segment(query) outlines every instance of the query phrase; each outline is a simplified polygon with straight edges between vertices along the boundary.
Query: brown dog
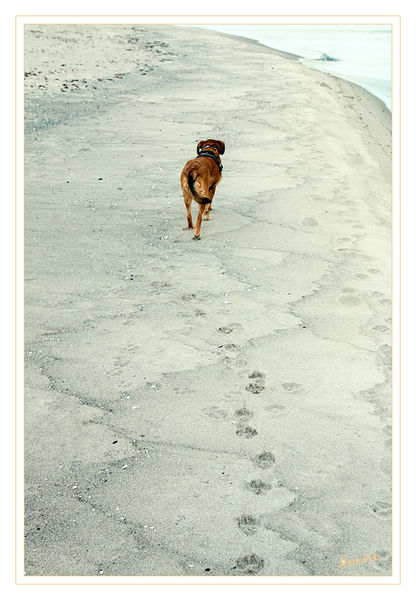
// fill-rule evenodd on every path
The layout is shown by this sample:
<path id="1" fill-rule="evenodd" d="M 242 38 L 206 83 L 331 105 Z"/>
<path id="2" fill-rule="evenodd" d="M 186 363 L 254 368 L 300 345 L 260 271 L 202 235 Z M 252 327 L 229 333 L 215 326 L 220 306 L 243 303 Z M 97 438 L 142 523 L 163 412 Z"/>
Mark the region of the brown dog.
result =
<path id="1" fill-rule="evenodd" d="M 180 180 L 185 203 L 187 210 L 187 219 L 188 229 L 193 228 L 191 209 L 192 198 L 199 204 L 199 211 L 196 223 L 193 239 L 200 240 L 200 230 L 203 214 L 205 211 L 205 220 L 210 220 L 210 215 L 211 205 L 215 192 L 216 188 L 222 177 L 222 167 L 220 156 L 224 154 L 225 148 L 225 142 L 218 140 L 209 139 L 200 141 L 197 146 L 197 157 L 187 162 L 182 171 Z"/>

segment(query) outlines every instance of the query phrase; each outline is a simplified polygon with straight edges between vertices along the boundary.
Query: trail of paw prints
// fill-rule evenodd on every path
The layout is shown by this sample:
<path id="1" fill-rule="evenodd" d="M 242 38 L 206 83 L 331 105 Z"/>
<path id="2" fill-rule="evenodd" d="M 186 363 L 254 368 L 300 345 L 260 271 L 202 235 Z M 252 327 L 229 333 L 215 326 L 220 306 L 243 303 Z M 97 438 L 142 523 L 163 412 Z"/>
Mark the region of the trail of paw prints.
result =
<path id="1" fill-rule="evenodd" d="M 237 573 L 245 575 L 255 575 L 264 570 L 264 558 L 253 553 L 238 558 L 236 562 L 236 567 Z M 238 420 L 236 431 L 236 435 L 248 439 L 253 438 L 257 433 L 256 429 L 247 423 L 253 416 L 253 412 L 244 406 L 236 409 L 234 413 Z M 259 519 L 255 516 L 243 513 L 236 518 L 237 526 L 242 533 L 247 536 L 254 536 L 258 531 L 260 524 Z M 265 389 L 265 374 L 254 369 L 248 377 L 249 381 L 245 387 L 246 391 L 257 395 Z M 250 481 L 244 483 L 245 489 L 255 496 L 263 495 L 269 492 L 272 488 L 271 484 L 264 482 L 259 477 Z M 272 452 L 266 450 L 256 455 L 252 460 L 257 467 L 263 470 L 269 469 L 275 464 L 276 460 Z"/>
<path id="2" fill-rule="evenodd" d="M 239 352 L 240 348 L 237 344 L 231 342 L 226 344 L 221 344 L 216 347 L 220 350 L 222 354 L 222 360 L 227 364 L 231 364 L 236 358 Z M 222 326 L 217 329 L 218 332 L 224 335 L 229 335 L 236 330 L 240 329 L 242 324 L 233 322 L 226 325 Z"/>
<path id="3" fill-rule="evenodd" d="M 249 420 L 253 416 L 253 412 L 245 407 L 236 409 L 235 414 L 239 420 L 236 431 L 237 436 L 249 439 L 255 437 L 257 434 L 257 430 L 250 425 L 246 425 L 245 422 Z M 258 394 L 265 388 L 264 383 L 265 377 L 264 373 L 258 371 L 254 371 L 247 377 L 252 381 L 244 388 L 254 394 Z"/>
<path id="4" fill-rule="evenodd" d="M 252 418 L 254 413 L 245 407 L 243 407 L 236 409 L 234 413 L 238 420 L 237 423 L 236 432 L 236 436 L 248 439 L 255 437 L 257 434 L 257 430 L 246 422 Z"/>
<path id="5" fill-rule="evenodd" d="M 254 575 L 260 572 L 264 569 L 264 559 L 256 554 L 250 554 L 239 558 L 236 562 L 236 568 L 241 574 Z M 252 515 L 248 514 L 242 514 L 236 518 L 238 529 L 247 536 L 252 536 L 257 533 L 260 525 L 259 519 Z M 265 494 L 271 490 L 271 485 L 259 479 L 254 479 L 245 483 L 245 488 L 256 496 Z M 264 451 L 253 458 L 255 465 L 263 469 L 270 468 L 275 462 L 275 457 L 270 451 Z"/>
<path id="6" fill-rule="evenodd" d="M 245 387 L 246 390 L 254 394 L 258 394 L 265 389 L 265 374 L 259 371 L 254 371 L 247 377 L 251 380 Z"/>
<path id="7" fill-rule="evenodd" d="M 254 438 L 257 434 L 256 429 L 247 423 L 253 416 L 253 412 L 244 406 L 235 410 L 234 413 L 238 420 L 236 431 L 236 435 L 248 439 Z M 264 567 L 264 560 L 253 553 L 239 558 L 236 562 L 236 568 L 239 573 L 250 575 L 259 573 Z M 240 531 L 247 536 L 252 536 L 257 533 L 259 526 L 259 522 L 257 518 L 249 514 L 242 514 L 236 518 L 237 525 Z M 260 481 L 253 480 L 248 486 L 255 495 L 258 495 L 266 492 L 270 486 Z M 251 384 L 260 384 L 259 388 L 264 380 L 264 374 L 254 370 L 249 377 L 252 381 Z M 256 391 L 252 393 L 260 393 Z"/>

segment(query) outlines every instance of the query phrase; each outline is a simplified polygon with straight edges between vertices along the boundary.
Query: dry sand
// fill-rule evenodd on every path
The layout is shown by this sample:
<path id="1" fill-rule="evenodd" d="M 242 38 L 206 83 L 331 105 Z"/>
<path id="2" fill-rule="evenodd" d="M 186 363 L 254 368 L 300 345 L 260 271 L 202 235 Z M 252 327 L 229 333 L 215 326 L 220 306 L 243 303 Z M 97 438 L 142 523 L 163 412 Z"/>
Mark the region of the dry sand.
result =
<path id="1" fill-rule="evenodd" d="M 390 356 L 390 114 L 380 101 L 353 84 L 307 68 L 261 45 L 199 29 L 156 26 L 27 26 L 26 43 L 26 400 L 26 575 L 387 575 L 391 573 Z M 178 179 L 184 163 L 195 155 L 196 142 L 207 137 L 225 139 L 224 172 L 213 206 L 213 220 L 202 224 L 202 241 L 192 241 Z M 370 552 L 378 558 L 340 568 L 340 559 L 364 558 Z"/>

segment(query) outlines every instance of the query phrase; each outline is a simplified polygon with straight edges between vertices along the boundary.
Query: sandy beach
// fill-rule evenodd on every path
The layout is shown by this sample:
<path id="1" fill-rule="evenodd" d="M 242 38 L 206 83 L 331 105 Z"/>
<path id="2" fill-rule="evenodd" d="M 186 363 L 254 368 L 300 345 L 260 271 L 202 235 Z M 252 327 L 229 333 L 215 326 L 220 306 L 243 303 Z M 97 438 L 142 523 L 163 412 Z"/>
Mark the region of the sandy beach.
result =
<path id="1" fill-rule="evenodd" d="M 26 575 L 179 575 L 184 576 L 391 575 L 391 145 L 390 114 L 382 102 L 356 85 L 309 68 L 276 51 L 247 40 L 200 29 L 169 26 L 32 26 L 26 26 L 25 51 L 26 166 L 25 179 L 25 495 L 26 499 L 25 568 Z M 202 223 L 201 241 L 191 240 L 179 180 L 184 163 L 195 156 L 198 140 L 209 138 L 225 140 L 223 179 L 216 192 L 211 221 Z"/>

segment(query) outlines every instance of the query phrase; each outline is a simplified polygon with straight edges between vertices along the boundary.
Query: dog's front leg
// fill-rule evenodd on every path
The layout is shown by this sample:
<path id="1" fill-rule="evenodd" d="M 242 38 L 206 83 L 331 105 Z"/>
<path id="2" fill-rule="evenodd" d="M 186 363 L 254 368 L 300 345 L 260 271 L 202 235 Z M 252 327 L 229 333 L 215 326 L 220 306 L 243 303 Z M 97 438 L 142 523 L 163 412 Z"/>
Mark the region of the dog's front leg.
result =
<path id="1" fill-rule="evenodd" d="M 200 238 L 200 231 L 202 220 L 203 215 L 205 208 L 206 205 L 199 204 L 199 210 L 197 218 L 196 225 L 194 233 L 193 238 L 199 240 Z"/>

